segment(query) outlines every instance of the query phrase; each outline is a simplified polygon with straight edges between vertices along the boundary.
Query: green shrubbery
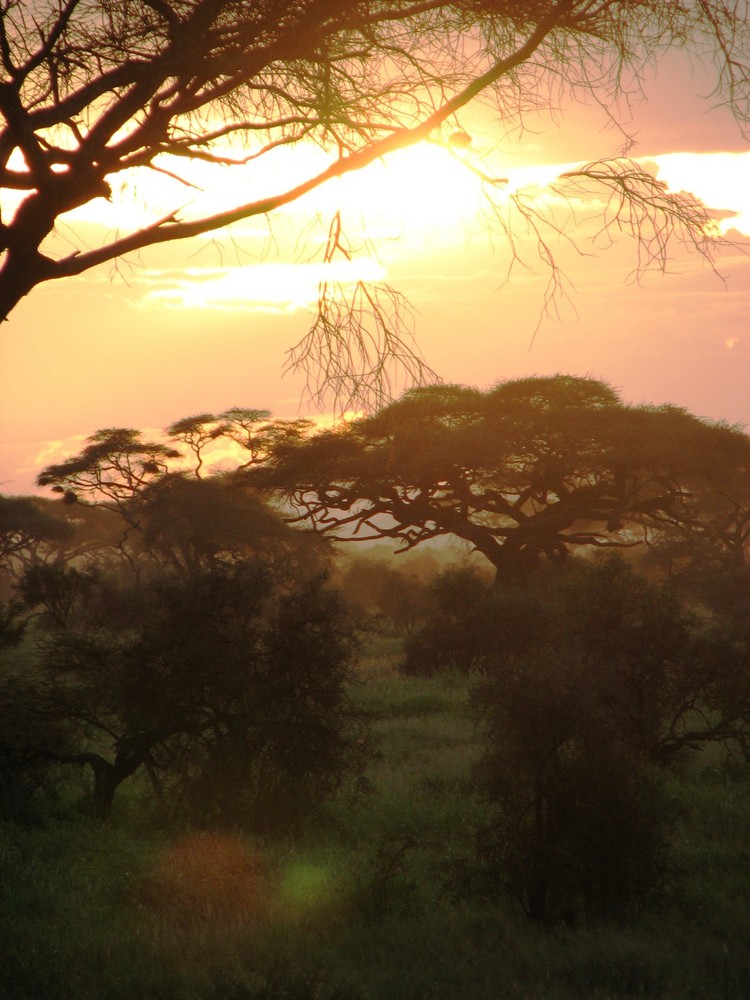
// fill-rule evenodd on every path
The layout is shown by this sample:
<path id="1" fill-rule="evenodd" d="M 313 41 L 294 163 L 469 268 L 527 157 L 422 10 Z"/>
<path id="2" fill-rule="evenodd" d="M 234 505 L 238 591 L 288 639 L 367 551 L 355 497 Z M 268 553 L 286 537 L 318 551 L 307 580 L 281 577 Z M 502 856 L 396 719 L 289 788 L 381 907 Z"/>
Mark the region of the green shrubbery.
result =
<path id="1" fill-rule="evenodd" d="M 292 825 L 348 776 L 360 771 L 366 748 L 365 733 L 347 694 L 354 653 L 353 634 L 336 597 L 318 576 L 293 581 L 280 567 L 248 561 L 207 568 L 186 577 L 159 576 L 119 602 L 109 593 L 109 614 L 91 624 L 82 614 L 68 627 L 39 635 L 23 678 L 8 679 L 3 689 L 0 736 L 4 745 L 5 809 L 10 810 L 22 772 L 28 785 L 33 771 L 56 763 L 88 768 L 93 776 L 92 804 L 97 816 L 109 815 L 117 788 L 143 768 L 152 779 L 154 791 L 171 811 L 203 822 L 222 819 L 267 828 Z M 18 777 L 11 788 L 11 771 Z"/>

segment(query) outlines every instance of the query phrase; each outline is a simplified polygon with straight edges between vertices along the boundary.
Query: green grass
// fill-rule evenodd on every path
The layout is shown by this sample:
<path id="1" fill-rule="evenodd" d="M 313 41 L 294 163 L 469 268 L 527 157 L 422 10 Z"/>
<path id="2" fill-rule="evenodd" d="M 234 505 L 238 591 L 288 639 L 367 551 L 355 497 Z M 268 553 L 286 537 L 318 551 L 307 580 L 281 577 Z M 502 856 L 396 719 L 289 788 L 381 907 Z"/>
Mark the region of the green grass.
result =
<path id="1" fill-rule="evenodd" d="M 750 786 L 746 767 L 715 754 L 695 761 L 669 780 L 674 809 L 673 875 L 664 905 L 626 926 L 585 926 L 544 933 L 528 924 L 510 899 L 482 900 L 462 890 L 456 876 L 471 853 L 475 828 L 484 820 L 484 806 L 472 796 L 467 777 L 482 748 L 468 712 L 468 682 L 450 675 L 427 680 L 400 677 L 393 669 L 393 649 L 385 643 L 370 651 L 355 697 L 374 716 L 373 729 L 378 752 L 369 769 L 367 794 L 342 796 L 328 804 L 320 820 L 294 841 L 261 842 L 242 834 L 172 829 L 143 812 L 135 792 L 120 802 L 114 819 L 103 827 L 72 813 L 35 829 L 0 824 L 0 996 L 5 1000 L 460 1000 L 623 1000 L 634 997 L 668 1000 L 745 1000 L 750 994 Z"/>

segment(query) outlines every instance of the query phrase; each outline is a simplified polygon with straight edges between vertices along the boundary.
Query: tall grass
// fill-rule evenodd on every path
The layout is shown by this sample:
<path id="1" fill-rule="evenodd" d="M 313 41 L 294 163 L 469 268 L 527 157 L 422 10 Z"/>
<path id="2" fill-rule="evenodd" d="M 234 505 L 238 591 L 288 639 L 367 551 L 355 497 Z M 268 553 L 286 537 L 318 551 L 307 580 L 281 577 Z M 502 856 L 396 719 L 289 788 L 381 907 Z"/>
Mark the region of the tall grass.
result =
<path id="1" fill-rule="evenodd" d="M 486 819 L 485 806 L 472 795 L 468 775 L 482 748 L 468 713 L 468 681 L 457 677 L 403 678 L 394 670 L 392 649 L 371 650 L 356 697 L 372 714 L 378 752 L 369 769 L 366 793 L 340 795 L 297 840 L 258 841 L 239 832 L 179 829 L 155 822 L 137 797 L 124 801 L 110 824 L 101 826 L 70 812 L 31 830 L 8 822 L 0 827 L 0 997 L 6 1000 L 587 1000 L 647 997 L 662 1000 L 745 1000 L 750 994 L 750 806 L 747 766 L 716 755 L 695 760 L 669 780 L 674 809 L 673 878 L 663 907 L 626 926 L 582 926 L 545 934 L 529 925 L 511 899 L 482 899 L 462 888 L 460 874 L 472 853 L 475 831 Z"/>

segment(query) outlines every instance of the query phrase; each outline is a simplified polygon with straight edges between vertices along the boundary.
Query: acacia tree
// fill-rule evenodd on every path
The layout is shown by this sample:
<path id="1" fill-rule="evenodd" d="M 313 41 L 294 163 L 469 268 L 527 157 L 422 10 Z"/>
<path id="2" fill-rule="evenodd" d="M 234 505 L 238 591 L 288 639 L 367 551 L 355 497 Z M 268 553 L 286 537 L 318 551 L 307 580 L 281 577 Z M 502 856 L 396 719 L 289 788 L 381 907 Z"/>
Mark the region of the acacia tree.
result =
<path id="1" fill-rule="evenodd" d="M 191 471 L 179 467 L 186 456 L 166 442 L 146 441 L 140 431 L 122 428 L 102 429 L 90 437 L 80 453 L 43 469 L 36 481 L 61 496 L 72 511 L 90 513 L 93 508 L 114 516 L 119 527 L 100 541 L 110 555 L 115 550 L 137 575 L 149 559 L 184 576 L 231 558 L 263 551 L 265 558 L 295 559 L 300 550 L 300 537 L 237 478 L 203 475 L 205 448 L 223 438 L 231 442 L 239 454 L 238 471 L 266 462 L 272 447 L 298 442 L 308 422 L 300 420 L 271 420 L 268 411 L 234 407 L 218 415 L 204 413 L 182 418 L 165 429 L 168 438 L 191 449 L 195 463 Z M 313 561 L 313 549 L 307 545 L 304 560 Z"/>
<path id="2" fill-rule="evenodd" d="M 180 458 L 180 452 L 163 442 L 144 441 L 141 432 L 125 428 L 106 428 L 98 431 L 90 437 L 80 453 L 43 469 L 37 478 L 38 485 L 48 487 L 68 505 L 80 504 L 93 505 L 115 514 L 122 528 L 108 543 L 136 570 L 131 536 L 139 537 L 142 529 L 144 495 L 149 483 L 167 474 L 170 461 Z"/>
<path id="3" fill-rule="evenodd" d="M 700 477 L 710 477 L 714 487 L 749 457 L 750 438 L 737 429 L 706 421 L 675 407 L 625 406 L 610 386 L 592 379 L 560 375 L 549 378 L 530 378 L 503 383 L 486 392 L 454 385 L 415 389 L 373 416 L 359 419 L 338 430 L 321 432 L 300 445 L 280 447 L 266 467 L 247 473 L 255 483 L 283 495 L 295 513 L 291 518 L 337 540 L 395 539 L 407 550 L 429 539 L 453 535 L 465 540 L 495 568 L 498 581 L 525 580 L 544 557 L 560 564 L 576 546 L 632 546 L 646 539 L 651 528 L 688 522 L 695 517 L 690 490 Z"/>
<path id="4" fill-rule="evenodd" d="M 70 543 L 74 534 L 73 526 L 61 517 L 55 515 L 55 508 L 50 502 L 30 497 L 16 497 L 0 495 L 0 581 L 16 579 L 27 568 L 50 559 L 59 559 Z"/>
<path id="5" fill-rule="evenodd" d="M 748 28 L 746 0 L 530 0 L 412 0 L 263 0 L 35 0 L 34 5 L 2 0 L 0 24 L 0 189 L 4 189 L 0 237 L 0 317 L 7 317 L 18 301 L 39 283 L 74 275 L 152 245 L 191 238 L 252 217 L 265 216 L 334 178 L 358 169 L 391 152 L 427 138 L 467 140 L 460 123 L 461 111 L 480 97 L 491 101 L 505 135 L 522 127 L 525 115 L 557 104 L 561 92 L 598 101 L 610 110 L 629 76 L 636 84 L 644 64 L 675 44 L 714 60 L 716 88 L 741 122 L 747 122 Z M 381 289 L 358 285 L 345 304 L 324 284 L 320 296 L 320 314 L 311 331 L 292 352 L 292 361 L 308 367 L 319 357 L 321 382 L 340 390 L 345 382 L 355 396 L 384 380 L 383 358 L 411 359 Z M 565 175 L 563 187 L 591 182 L 605 191 L 604 224 L 630 228 L 646 250 L 646 262 L 664 263 L 669 238 L 676 234 L 706 250 L 708 216 L 692 198 L 671 194 L 635 162 L 619 158 L 586 165 Z M 294 184 L 203 216 L 183 210 L 185 186 L 195 186 L 189 161 L 228 167 L 262 161 L 279 148 L 314 143 L 331 153 L 330 165 Z M 109 198 L 118 179 L 128 170 L 148 170 L 175 182 L 172 197 L 145 225 L 56 253 L 49 239 L 65 214 L 99 198 Z M 324 259 L 347 252 L 336 215 Z M 534 214 L 524 202 L 518 208 L 533 227 Z M 549 250 L 540 234 L 541 256 L 549 261 Z"/>
<path id="6" fill-rule="evenodd" d="M 326 547 L 292 529 L 237 477 L 201 474 L 204 445 L 226 434 L 238 447 L 242 468 L 263 459 L 263 449 L 272 440 L 297 440 L 301 422 L 271 422 L 265 412 L 235 408 L 219 416 L 200 414 L 174 423 L 167 432 L 194 452 L 195 466 L 182 471 L 171 466 L 183 457 L 170 444 L 145 440 L 138 431 L 116 428 L 95 433 L 79 454 L 44 470 L 38 479 L 63 497 L 63 511 L 103 513 L 120 522 L 117 544 L 138 578 L 136 584 L 121 573 L 91 574 L 88 567 L 42 566 L 24 576 L 18 591 L 29 607 L 42 610 L 53 633 L 39 643 L 23 683 L 0 683 L 0 768 L 17 777 L 22 765 L 69 764 L 89 768 L 93 776 L 93 807 L 100 816 L 108 814 L 118 786 L 144 767 L 160 789 L 164 781 L 195 814 L 234 814 L 261 824 L 290 819 L 314 805 L 316 798 L 360 766 L 364 745 L 357 714 L 344 695 L 356 638 L 343 609 L 325 586 Z M 15 642 L 14 621 L 0 619 L 0 641 Z M 17 725 L 11 707 L 19 703 L 25 724 Z"/>
<path id="7" fill-rule="evenodd" d="M 165 432 L 173 440 L 189 446 L 195 458 L 194 476 L 202 478 L 206 449 L 221 439 L 231 442 L 244 452 L 244 461 L 236 463 L 239 469 L 249 468 L 266 461 L 272 449 L 279 444 L 299 441 L 312 426 L 311 421 L 305 419 L 287 420 L 273 419 L 269 410 L 238 407 L 232 407 L 220 414 L 202 413 L 183 418 L 170 425 Z"/>

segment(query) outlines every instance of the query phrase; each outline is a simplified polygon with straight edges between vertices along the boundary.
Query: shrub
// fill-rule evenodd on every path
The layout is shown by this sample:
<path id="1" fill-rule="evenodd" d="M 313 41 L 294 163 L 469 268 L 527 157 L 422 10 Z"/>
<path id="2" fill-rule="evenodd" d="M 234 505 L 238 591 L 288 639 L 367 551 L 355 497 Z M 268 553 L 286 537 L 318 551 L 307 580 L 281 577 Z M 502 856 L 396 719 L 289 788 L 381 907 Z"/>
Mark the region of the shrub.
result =
<path id="1" fill-rule="evenodd" d="M 48 761 L 90 768 L 94 778 L 92 809 L 100 816 L 108 816 L 119 785 L 144 768 L 174 812 L 201 822 L 237 822 L 265 829 L 293 826 L 349 775 L 360 770 L 368 754 L 362 716 L 347 696 L 355 647 L 355 635 L 337 599 L 320 575 L 298 579 L 279 563 L 245 560 L 203 568 L 187 576 L 163 575 L 142 589 L 139 614 L 134 614 L 131 592 L 125 591 L 128 614 L 119 616 L 115 592 L 107 593 L 108 625 L 77 622 L 79 626 L 47 634 L 22 686 L 0 685 L 0 709 L 8 702 L 9 712 L 0 713 L 0 745 L 11 773 L 20 780 L 22 767 Z"/>
<path id="2" fill-rule="evenodd" d="M 734 652 L 711 640 L 700 623 L 682 612 L 671 592 L 646 581 L 620 560 L 610 558 L 567 575 L 546 599 L 535 632 L 527 629 L 535 598 L 532 594 L 525 604 L 527 645 L 485 647 L 480 662 L 484 674 L 474 693 L 474 705 L 486 733 L 486 750 L 476 776 L 480 787 L 497 807 L 497 821 L 485 836 L 480 853 L 495 878 L 519 894 L 530 917 L 543 922 L 573 916 L 622 917 L 658 893 L 666 868 L 665 834 L 668 811 L 657 768 L 679 751 L 718 738 L 741 738 L 744 724 L 735 701 L 734 714 L 705 716 L 696 727 L 693 709 L 719 707 L 719 692 L 726 699 L 725 685 L 716 677 L 735 678 Z"/>
<path id="3" fill-rule="evenodd" d="M 489 588 L 472 569 L 452 569 L 443 573 L 432 586 L 433 613 L 430 620 L 410 637 L 405 644 L 406 655 L 402 670 L 408 675 L 431 676 L 439 670 L 452 669 L 465 673 L 479 665 L 484 657 L 510 653 L 528 648 L 548 625 L 549 614 L 542 598 L 534 592 L 521 588 Z"/>
<path id="4" fill-rule="evenodd" d="M 487 676 L 474 693 L 474 705 L 484 721 L 488 746 L 475 774 L 480 788 L 497 805 L 497 817 L 481 839 L 480 854 L 490 882 L 509 889 L 521 900 L 530 919 L 542 922 L 588 918 L 620 918 L 659 893 L 666 863 L 664 832 L 667 810 L 656 773 L 640 751 L 630 743 L 613 717 L 620 709 L 610 702 L 611 688 L 606 673 L 577 655 L 563 651 L 556 656 L 530 655 L 510 659 Z"/>

